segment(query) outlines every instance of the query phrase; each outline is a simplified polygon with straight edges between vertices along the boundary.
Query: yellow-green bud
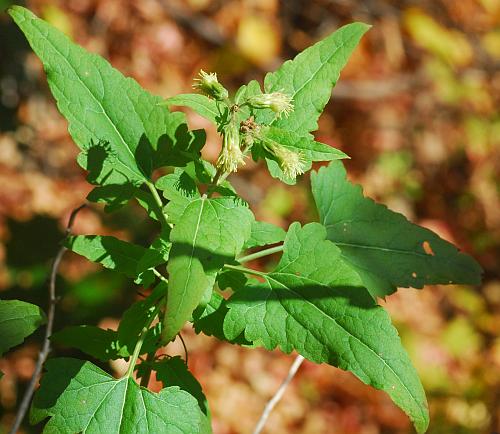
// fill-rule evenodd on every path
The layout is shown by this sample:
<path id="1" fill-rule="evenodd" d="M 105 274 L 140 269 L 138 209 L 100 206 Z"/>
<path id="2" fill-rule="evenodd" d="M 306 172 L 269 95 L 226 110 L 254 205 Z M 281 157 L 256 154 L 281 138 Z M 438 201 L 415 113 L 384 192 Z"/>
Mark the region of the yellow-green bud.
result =
<path id="1" fill-rule="evenodd" d="M 229 126 L 223 133 L 223 144 L 222 149 L 217 161 L 217 167 L 227 173 L 236 172 L 239 165 L 245 165 L 244 156 L 240 147 L 240 138 L 238 128 Z"/>
<path id="2" fill-rule="evenodd" d="M 200 69 L 199 78 L 194 79 L 193 88 L 199 91 L 205 95 L 213 98 L 217 100 L 223 100 L 228 98 L 228 91 L 218 81 L 216 73 L 207 73 Z"/>
<path id="3" fill-rule="evenodd" d="M 292 98 L 288 95 L 284 93 L 280 92 L 275 92 L 271 93 L 267 93 L 251 96 L 246 100 L 247 104 L 254 108 L 261 109 L 268 108 L 272 110 L 276 113 L 279 119 L 282 115 L 288 116 L 293 110 Z"/>

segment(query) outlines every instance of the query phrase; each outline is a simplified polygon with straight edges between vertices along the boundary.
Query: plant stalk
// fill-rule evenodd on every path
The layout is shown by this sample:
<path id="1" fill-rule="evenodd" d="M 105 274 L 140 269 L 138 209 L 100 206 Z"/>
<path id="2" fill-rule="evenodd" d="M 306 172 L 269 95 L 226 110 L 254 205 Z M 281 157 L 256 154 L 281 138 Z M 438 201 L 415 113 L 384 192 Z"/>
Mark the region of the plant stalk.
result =
<path id="1" fill-rule="evenodd" d="M 282 252 L 284 247 L 283 245 L 279 245 L 279 246 L 272 247 L 255 253 L 251 254 L 238 258 L 237 259 L 238 262 L 242 263 L 247 262 L 263 257 L 279 252 Z"/>

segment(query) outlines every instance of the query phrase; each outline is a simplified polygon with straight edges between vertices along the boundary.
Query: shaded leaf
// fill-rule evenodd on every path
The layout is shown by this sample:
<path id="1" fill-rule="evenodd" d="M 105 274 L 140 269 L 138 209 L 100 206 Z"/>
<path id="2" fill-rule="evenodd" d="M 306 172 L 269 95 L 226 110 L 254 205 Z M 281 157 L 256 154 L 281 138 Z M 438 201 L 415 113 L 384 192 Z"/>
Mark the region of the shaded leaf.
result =
<path id="1" fill-rule="evenodd" d="M 381 297 L 393 293 L 399 287 L 408 287 L 421 288 L 427 284 L 448 284 L 452 283 L 479 284 L 481 279 L 481 269 L 474 259 L 467 255 L 458 251 L 456 247 L 441 238 L 432 231 L 411 223 L 402 215 L 393 211 L 369 198 L 364 197 L 361 186 L 349 183 L 346 177 L 346 171 L 341 163 L 333 163 L 311 175 L 312 190 L 319 213 L 321 222 L 327 229 L 328 239 L 334 242 L 341 250 L 342 256 L 358 273 L 373 297 Z"/>
<path id="2" fill-rule="evenodd" d="M 204 297 L 210 299 L 210 292 L 215 282 L 216 274 L 226 262 L 232 261 L 241 250 L 246 239 L 250 236 L 251 224 L 253 220 L 253 215 L 247 207 L 240 205 L 235 198 L 224 198 L 209 199 L 204 196 L 193 200 L 187 205 L 171 233 L 170 238 L 172 245 L 169 262 L 167 266 L 169 277 L 167 312 L 165 323 L 164 338 L 166 342 L 174 338 L 185 322 L 191 318 L 192 313 Z"/>
<path id="3" fill-rule="evenodd" d="M 265 282 L 251 280 L 245 288 L 236 291 L 227 303 L 229 310 L 224 321 L 224 332 L 229 338 L 236 337 L 243 332 L 246 339 L 263 345 L 270 350 L 278 346 L 287 353 L 295 350 L 308 359 L 317 363 L 325 362 L 351 372 L 364 382 L 389 394 L 393 401 L 409 415 L 419 432 L 424 432 L 429 421 L 425 395 L 417 374 L 401 344 L 398 334 L 385 310 L 376 304 L 362 285 L 360 278 L 341 257 L 340 249 L 326 239 L 326 230 L 319 223 L 312 223 L 301 228 L 297 222 L 290 226 L 285 242 L 283 255 L 276 269 L 265 276 Z"/>

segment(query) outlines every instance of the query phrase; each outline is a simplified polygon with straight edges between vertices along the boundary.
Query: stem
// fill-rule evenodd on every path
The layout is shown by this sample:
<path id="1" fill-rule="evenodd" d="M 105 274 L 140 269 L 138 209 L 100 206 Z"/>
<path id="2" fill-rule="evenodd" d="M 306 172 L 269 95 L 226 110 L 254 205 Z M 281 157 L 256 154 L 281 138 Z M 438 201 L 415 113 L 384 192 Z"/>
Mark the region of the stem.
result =
<path id="1" fill-rule="evenodd" d="M 248 274 L 255 275 L 262 277 L 266 277 L 266 273 L 251 269 L 241 266 L 236 265 L 224 264 L 224 268 L 230 269 Z"/>
<path id="2" fill-rule="evenodd" d="M 154 361 L 156 352 L 154 351 L 150 353 L 148 353 L 145 363 L 147 364 L 146 366 L 146 370 L 144 375 L 141 379 L 140 386 L 147 388 L 149 383 L 150 378 L 152 369 L 151 365 Z"/>
<path id="3" fill-rule="evenodd" d="M 238 262 L 242 263 L 247 262 L 263 257 L 279 252 L 283 252 L 283 245 L 279 245 L 279 246 L 272 247 L 255 253 L 238 258 L 237 259 Z"/>
<path id="4" fill-rule="evenodd" d="M 131 377 L 135 369 L 135 367 L 138 358 L 147 333 L 151 324 L 156 317 L 163 303 L 164 302 L 160 301 L 150 318 L 145 325 L 142 330 L 138 340 L 135 346 L 134 351 L 131 357 L 129 366 L 127 372 L 125 376 L 127 377 Z"/>
<path id="5" fill-rule="evenodd" d="M 168 222 L 167 216 L 168 215 L 163 212 L 163 207 L 164 205 L 162 200 L 156 188 L 153 183 L 149 182 L 145 182 L 151 192 L 154 199 L 156 203 L 159 208 L 160 213 L 163 219 L 165 224 L 172 226 Z"/>
<path id="6" fill-rule="evenodd" d="M 287 376 L 280 386 L 274 395 L 268 402 L 265 407 L 263 412 L 252 434 L 260 434 L 272 411 L 276 405 L 281 399 L 285 391 L 285 390 L 296 374 L 299 368 L 304 360 L 304 356 L 298 355 L 294 361 L 290 368 Z"/>
<path id="7" fill-rule="evenodd" d="M 168 279 L 163 276 L 159 271 L 154 268 L 152 268 L 153 273 L 161 280 L 166 283 L 168 284 Z"/>
<path id="8" fill-rule="evenodd" d="M 43 342 L 35 368 L 16 415 L 16 418 L 8 434 L 13 434 L 17 433 L 27 411 L 37 384 L 40 373 L 51 349 L 50 344 L 50 338 L 53 328 L 55 313 L 55 309 L 57 301 L 56 290 L 56 279 L 59 266 L 67 248 L 62 246 L 59 250 L 55 258 L 51 269 L 49 285 L 49 304 L 47 314 L 47 324 Z M 65 237 L 70 235 L 74 221 L 79 211 L 86 207 L 86 203 L 82 205 L 72 211 L 69 219 L 65 233 Z"/>

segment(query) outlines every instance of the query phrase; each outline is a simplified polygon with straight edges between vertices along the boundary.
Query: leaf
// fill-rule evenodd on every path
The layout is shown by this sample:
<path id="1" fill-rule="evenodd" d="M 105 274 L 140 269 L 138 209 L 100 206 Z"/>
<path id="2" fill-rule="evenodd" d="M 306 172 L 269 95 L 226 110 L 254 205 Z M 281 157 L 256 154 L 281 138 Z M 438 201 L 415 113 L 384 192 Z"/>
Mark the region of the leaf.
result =
<path id="1" fill-rule="evenodd" d="M 197 379 L 192 375 L 183 359 L 178 356 L 174 356 L 155 363 L 153 365 L 153 369 L 156 373 L 156 378 L 163 383 L 163 387 L 177 386 L 197 399 L 200 409 L 205 415 L 209 416 L 209 412 L 208 403 L 201 386 Z"/>
<path id="2" fill-rule="evenodd" d="M 143 300 L 136 302 L 124 312 L 117 331 L 117 338 L 122 357 L 125 357 L 132 353 L 143 329 L 148 324 L 150 324 L 156 314 L 155 306 L 161 298 L 166 296 L 167 286 L 165 282 L 160 282 L 149 296 Z M 141 354 L 147 353 L 155 348 L 154 338 L 159 336 L 154 328 L 149 330 L 142 348 L 141 349 Z"/>
<path id="3" fill-rule="evenodd" d="M 87 235 L 70 236 L 65 242 L 66 247 L 76 253 L 85 257 L 90 261 L 99 263 L 105 267 L 122 273 L 131 278 L 137 278 L 136 282 L 139 283 L 144 281 L 150 283 L 154 279 L 154 275 L 151 270 L 156 266 L 164 263 L 162 252 L 155 249 L 142 247 L 138 245 L 123 241 L 111 236 Z"/>
<path id="4" fill-rule="evenodd" d="M 196 185 L 195 180 L 185 171 L 181 169 L 176 169 L 174 173 L 163 176 L 157 180 L 155 184 L 156 188 L 162 191 L 165 198 L 169 200 L 169 202 L 165 209 L 168 216 L 168 221 L 172 223 L 176 223 L 189 203 L 194 199 L 201 197 Z"/>
<path id="5" fill-rule="evenodd" d="M 32 334 L 35 330 L 46 322 L 46 318 L 44 312 L 36 305 L 17 300 L 0 300 L 0 356 L 13 347 L 22 343 L 26 337 Z"/>
<path id="6" fill-rule="evenodd" d="M 166 100 L 162 105 L 166 105 L 167 107 L 178 106 L 185 106 L 190 108 L 203 117 L 217 125 L 221 120 L 224 115 L 216 101 L 204 95 L 198 94 L 179 94 Z"/>
<path id="7" fill-rule="evenodd" d="M 57 102 L 59 110 L 69 122 L 69 133 L 83 152 L 78 160 L 83 167 L 91 172 L 91 181 L 100 184 L 140 184 L 148 180 L 158 160 L 157 155 L 165 156 L 161 163 L 179 158 L 179 152 L 184 152 L 195 138 L 195 133 L 188 133 L 183 113 L 172 113 L 158 105 L 162 99 L 143 90 L 135 80 L 125 77 L 102 58 L 73 43 L 62 33 L 24 8 L 15 5 L 8 11 L 25 35 L 33 49 L 43 63 L 51 90 Z"/>
<path id="8" fill-rule="evenodd" d="M 370 199 L 363 196 L 362 187 L 349 182 L 346 177 L 346 171 L 341 163 L 333 163 L 311 175 L 312 190 L 319 213 L 321 222 L 327 229 L 328 239 L 334 242 L 342 251 L 342 256 L 358 273 L 373 297 L 383 297 L 396 291 L 397 287 L 408 287 L 421 288 L 427 284 L 447 284 L 451 283 L 480 284 L 481 268 L 471 257 L 458 251 L 456 247 L 441 238 L 434 232 L 411 223 L 403 215 L 394 212 Z"/>
<path id="9" fill-rule="evenodd" d="M 313 161 L 330 161 L 339 159 L 350 158 L 344 153 L 337 149 L 322 143 L 315 141 L 308 136 L 302 136 L 291 131 L 284 130 L 274 127 L 263 128 L 262 132 L 265 139 L 275 142 L 293 152 L 300 154 L 302 163 L 303 172 L 310 170 Z M 270 174 L 274 177 L 288 184 L 295 184 L 295 178 L 290 178 L 285 175 L 282 170 L 277 159 L 268 152 L 264 153 Z"/>
<path id="10" fill-rule="evenodd" d="M 42 378 L 40 388 L 36 393 L 32 406 L 30 416 L 31 423 L 36 424 L 50 417 L 44 429 L 43 433 L 104 433 L 108 434 L 131 433 L 137 434 L 158 433 L 172 434 L 187 433 L 199 434 L 212 433 L 207 417 L 200 411 L 197 400 L 187 392 L 175 387 L 168 387 L 155 394 L 139 386 L 133 379 L 126 376 L 117 380 L 90 362 L 67 358 L 48 360 L 46 367 L 47 371 Z"/>
<path id="11" fill-rule="evenodd" d="M 278 243 L 283 241 L 285 239 L 286 233 L 283 229 L 270 223 L 265 222 L 261 221 L 252 221 L 251 232 L 250 238 L 246 241 L 244 245 L 244 249 L 249 249 L 255 247 Z"/>
<path id="12" fill-rule="evenodd" d="M 202 333 L 208 336 L 213 336 L 220 340 L 235 344 L 249 346 L 253 344 L 245 338 L 243 332 L 233 338 L 229 338 L 224 332 L 223 326 L 225 318 L 229 310 L 227 306 L 226 301 L 221 295 L 216 292 L 212 292 L 211 300 L 204 306 L 199 306 L 193 313 L 193 326 L 197 334 Z"/>
<path id="13" fill-rule="evenodd" d="M 55 333 L 51 336 L 51 341 L 62 345 L 78 349 L 85 353 L 102 361 L 114 360 L 123 357 L 119 352 L 118 339 L 117 332 L 113 330 L 100 328 L 95 326 L 82 325 L 80 326 L 73 326 L 67 327 L 62 330 Z"/>
<path id="14" fill-rule="evenodd" d="M 294 111 L 286 118 L 276 119 L 273 114 L 268 111 L 257 117 L 258 123 L 271 124 L 276 127 L 303 135 L 318 129 L 317 120 L 330 98 L 332 89 L 335 85 L 343 68 L 351 54 L 358 44 L 360 39 L 370 26 L 362 23 L 352 23 L 341 28 L 329 36 L 303 51 L 292 60 L 287 61 L 276 71 L 265 76 L 264 88 L 266 93 L 277 92 L 283 92 L 293 97 Z"/>
<path id="15" fill-rule="evenodd" d="M 167 314 L 165 322 L 164 341 L 167 342 L 174 338 L 185 322 L 191 318 L 191 314 L 201 301 L 204 295 L 210 296 L 210 292 L 215 282 L 216 274 L 226 262 L 234 260 L 235 256 L 241 251 L 245 240 L 249 238 L 253 219 L 253 215 L 247 207 L 240 205 L 235 198 L 224 198 L 208 199 L 204 196 L 190 202 L 185 209 L 171 233 L 170 239 L 172 243 L 169 262 L 167 268 L 169 275 L 169 280 L 167 306 Z"/>
<path id="16" fill-rule="evenodd" d="M 238 335 L 243 331 L 246 339 L 263 345 L 270 350 L 278 346 L 287 353 L 295 350 L 311 361 L 318 363 L 325 362 L 351 372 L 364 382 L 389 394 L 393 401 L 409 415 L 419 432 L 424 432 L 428 424 L 428 413 L 425 395 L 417 374 L 401 344 L 398 334 L 385 310 L 376 304 L 362 285 L 360 278 L 342 259 L 340 249 L 326 239 L 326 229 L 316 222 L 301 227 L 297 222 L 290 226 L 285 242 L 283 255 L 276 269 L 265 276 L 265 282 L 250 281 L 245 288 L 237 291 L 228 301 L 229 312 L 224 320 L 224 333 L 230 338 Z"/>

